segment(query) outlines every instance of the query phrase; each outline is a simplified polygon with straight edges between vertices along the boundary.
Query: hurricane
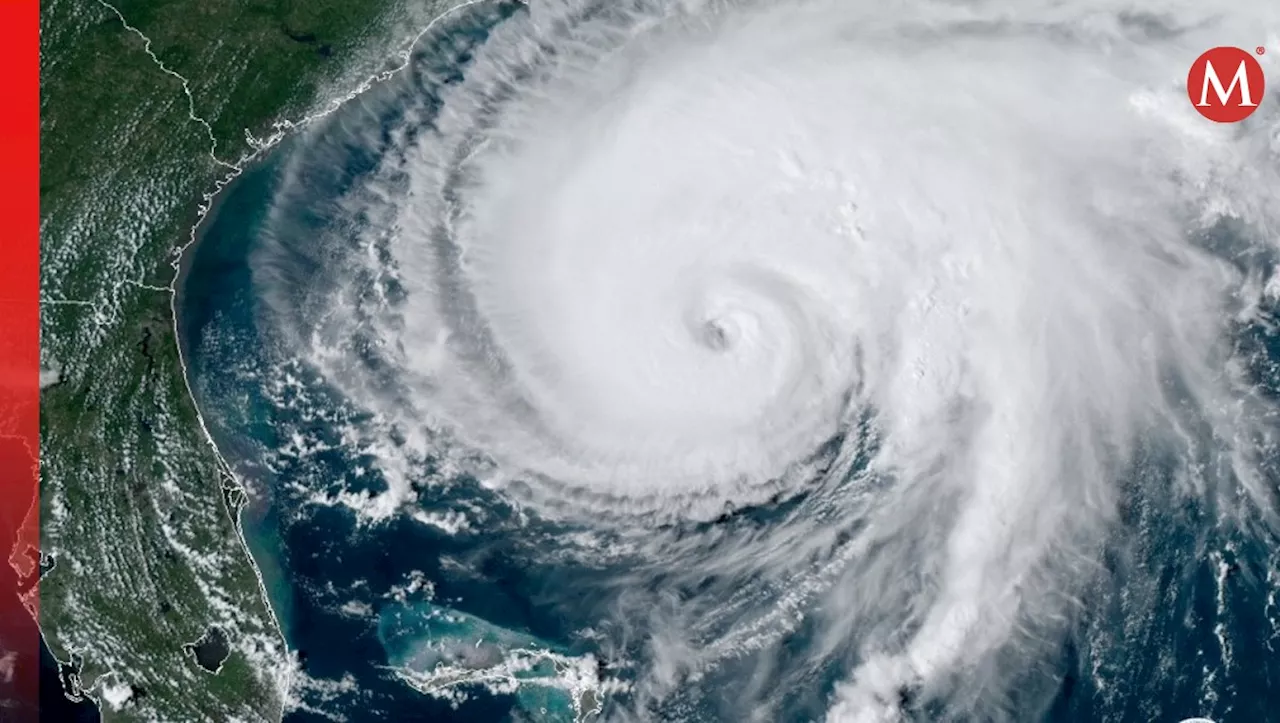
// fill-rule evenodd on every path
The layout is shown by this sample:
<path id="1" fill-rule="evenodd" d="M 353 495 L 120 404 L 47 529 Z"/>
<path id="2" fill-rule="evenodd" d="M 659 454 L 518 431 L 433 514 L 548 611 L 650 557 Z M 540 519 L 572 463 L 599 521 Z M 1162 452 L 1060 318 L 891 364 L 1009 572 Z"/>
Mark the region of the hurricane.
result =
<path id="1" fill-rule="evenodd" d="M 269 468 L 289 528 L 315 529 L 317 510 L 347 510 L 346 539 L 434 567 L 435 607 L 399 610 L 428 629 L 388 664 L 422 696 L 453 689 L 439 671 L 489 671 L 505 654 L 496 632 L 474 656 L 445 644 L 438 610 L 552 641 L 558 673 L 589 677 L 601 720 L 854 722 L 1084 720 L 1266 720 L 1280 690 L 1280 611 L 1277 305 L 1280 289 L 1280 105 L 1272 90 L 1246 122 L 1213 124 L 1187 102 L 1186 69 L 1204 49 L 1246 46 L 1273 76 L 1280 47 L 1280 5 L 1269 1 L 979 0 L 534 0 L 457 6 L 422 36 L 401 72 L 295 138 L 279 154 L 244 263 L 252 342 L 246 382 L 278 409 L 310 409 L 288 432 L 290 454 L 242 464 L 223 433 L 219 446 L 247 479 Z M 433 542 L 391 543 L 402 521 L 433 530 Z M 553 622 L 516 624 L 497 608 L 514 601 Z M 298 595 L 341 602 L 321 572 Z M 219 416 L 211 383 L 196 384 L 206 415 Z M 229 347 L 233 332 L 205 333 L 197 347 Z M 449 603 L 450 576 L 472 586 Z"/>

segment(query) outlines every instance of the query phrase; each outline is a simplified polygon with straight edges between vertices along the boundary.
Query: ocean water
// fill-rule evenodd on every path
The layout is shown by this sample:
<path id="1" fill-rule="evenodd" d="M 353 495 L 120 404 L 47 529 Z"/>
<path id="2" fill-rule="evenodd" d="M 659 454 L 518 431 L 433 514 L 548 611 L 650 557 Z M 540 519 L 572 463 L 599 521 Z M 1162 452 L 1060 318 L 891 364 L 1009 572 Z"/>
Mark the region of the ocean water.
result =
<path id="1" fill-rule="evenodd" d="M 60 723 L 98 723 L 101 719 L 100 710 L 89 700 L 72 701 L 67 696 L 61 679 L 62 667 L 42 639 L 40 653 L 40 678 L 39 719 L 43 721 L 56 721 Z"/>
<path id="2" fill-rule="evenodd" d="M 752 3 L 517 3 L 484 3 L 454 13 L 419 45 L 406 70 L 275 149 L 223 192 L 184 263 L 179 302 L 181 339 L 197 401 L 221 452 L 251 493 L 243 527 L 299 668 L 287 721 L 851 720 L 1280 721 L 1280 558 L 1275 519 L 1280 343 L 1268 280 L 1275 267 L 1275 153 L 1241 154 L 1255 184 L 1237 214 L 1170 222 L 1153 215 L 1195 202 L 1152 180 L 1194 172 L 1114 159 L 1174 132 L 1152 119 L 1129 120 L 1131 93 L 1177 93 L 1100 61 L 1089 21 L 1026 3 L 1006 21 L 954 16 L 932 4 L 888 15 L 809 4 L 780 19 Z M 1119 132 L 1080 126 L 1092 117 L 1030 113 L 994 130 L 980 103 L 971 128 L 968 99 L 1020 87 L 1016 69 L 999 89 L 980 84 L 936 101 L 957 116 L 905 129 L 829 93 L 932 112 L 931 100 L 876 96 L 924 75 L 951 90 L 950 66 L 1022 57 L 1046 26 L 1062 32 L 1063 82 L 1114 72 Z M 1088 178 L 1100 197 L 1064 205 L 1073 214 L 1097 213 L 1105 233 L 1054 206 L 1065 186 L 964 195 L 1004 183 L 1004 166 L 985 162 L 1008 143 L 1013 164 L 1070 164 L 1024 137 L 1052 120 L 1049 136 L 1109 159 L 1062 175 Z M 1120 21 L 1119 37 L 1172 62 L 1201 39 L 1196 12 L 1174 1 L 1143 35 Z M 940 58 L 901 58 L 884 35 L 937 40 Z M 862 61 L 877 63 L 886 86 L 841 86 Z M 879 161 L 862 144 L 921 152 L 908 163 Z M 1233 22 L 1276 22 L 1274 10 L 1246 5 Z M 1237 136 L 1265 135 L 1276 114 Z M 1099 3 L 1102 16 L 1124 19 L 1127 9 Z M 897 303 L 923 277 L 921 297 Z M 947 131 L 966 142 L 934 144 Z"/>

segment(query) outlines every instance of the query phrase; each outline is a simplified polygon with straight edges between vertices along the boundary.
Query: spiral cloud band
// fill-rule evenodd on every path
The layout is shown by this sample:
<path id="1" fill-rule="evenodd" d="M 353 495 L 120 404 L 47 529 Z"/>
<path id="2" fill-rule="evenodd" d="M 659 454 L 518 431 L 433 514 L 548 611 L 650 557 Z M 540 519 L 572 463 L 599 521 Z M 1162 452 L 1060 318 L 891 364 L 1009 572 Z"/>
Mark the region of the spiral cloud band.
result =
<path id="1" fill-rule="evenodd" d="M 1275 437 L 1274 403 L 1256 390 L 1235 335 L 1272 301 L 1271 269 L 1280 219 L 1280 105 L 1273 96 L 1244 124 L 1216 127 L 1194 113 L 1181 86 L 1191 60 L 1213 45 L 1277 43 L 1280 3 L 1246 0 L 1216 7 L 1198 0 L 962 1 L 642 0 L 620 3 L 535 0 L 464 47 L 434 48 L 467 66 L 456 78 L 444 64 L 418 63 L 392 99 L 365 99 L 368 117 L 396 117 L 390 129 L 343 120 L 342 143 L 378 149 L 368 170 L 325 211 L 331 219 L 308 252 L 328 270 L 306 293 L 272 296 L 287 343 L 369 418 L 368 439 L 395 432 L 400 446 L 380 458 L 391 488 L 407 486 L 417 459 L 437 458 L 539 516 L 614 534 L 640 557 L 678 577 L 746 580 L 775 592 L 772 609 L 711 630 L 736 602 L 700 600 L 639 610 L 619 596 L 614 612 L 648 631 L 646 672 L 637 674 L 629 716 L 641 717 L 681 685 L 807 625 L 819 658 L 846 671 L 825 695 L 828 721 L 902 721 L 909 706 L 926 706 L 938 720 L 1015 718 L 1015 684 L 1077 613 L 1134 493 L 1156 506 L 1212 505 L 1219 523 L 1268 535 L 1275 518 L 1275 478 L 1263 460 Z M 710 532 L 672 536 L 666 530 L 789 499 L 798 505 L 765 530 L 726 541 Z M 776 686 L 795 684 L 806 674 L 760 671 L 743 696 L 777 704 Z M 1142 476 L 1134 468 L 1156 458 L 1164 474 Z M 287 183 L 305 188 L 309 172 L 298 166 Z M 274 212 L 288 216 L 288 185 Z"/>

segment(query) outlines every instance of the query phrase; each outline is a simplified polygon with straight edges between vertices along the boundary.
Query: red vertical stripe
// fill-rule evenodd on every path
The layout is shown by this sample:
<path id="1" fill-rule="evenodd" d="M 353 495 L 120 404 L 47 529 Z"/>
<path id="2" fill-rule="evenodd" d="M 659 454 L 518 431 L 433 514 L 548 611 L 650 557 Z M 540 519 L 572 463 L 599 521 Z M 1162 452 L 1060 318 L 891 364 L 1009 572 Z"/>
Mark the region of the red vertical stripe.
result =
<path id="1" fill-rule="evenodd" d="M 38 545 L 37 474 L 39 411 L 39 0 L 0 0 L 0 81 L 3 85 L 0 107 L 0 554 L 0 694 L 0 720 L 35 721 L 38 703 L 39 639 L 35 621 L 38 609 L 35 583 L 39 565 L 33 556 Z"/>

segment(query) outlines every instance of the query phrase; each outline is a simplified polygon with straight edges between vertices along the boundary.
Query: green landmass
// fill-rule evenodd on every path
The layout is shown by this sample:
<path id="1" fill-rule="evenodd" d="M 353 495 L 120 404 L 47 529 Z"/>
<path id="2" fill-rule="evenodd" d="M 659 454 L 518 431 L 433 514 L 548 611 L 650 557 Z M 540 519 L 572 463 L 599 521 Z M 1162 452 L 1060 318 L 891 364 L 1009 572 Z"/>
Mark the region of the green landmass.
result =
<path id="1" fill-rule="evenodd" d="M 279 720 L 291 668 L 285 647 L 237 527 L 241 493 L 206 439 L 183 378 L 174 334 L 170 290 L 177 251 L 189 238 L 211 191 L 273 134 L 274 121 L 301 119 L 389 65 L 392 54 L 440 8 L 428 3 L 412 8 L 382 0 L 47 0 L 42 3 L 41 196 L 43 342 L 41 546 L 54 565 L 41 580 L 41 628 L 56 657 L 82 663 L 80 681 L 108 720 L 204 721 Z M 230 653 L 215 674 L 200 668 L 189 647 L 212 630 L 224 633 Z"/>

